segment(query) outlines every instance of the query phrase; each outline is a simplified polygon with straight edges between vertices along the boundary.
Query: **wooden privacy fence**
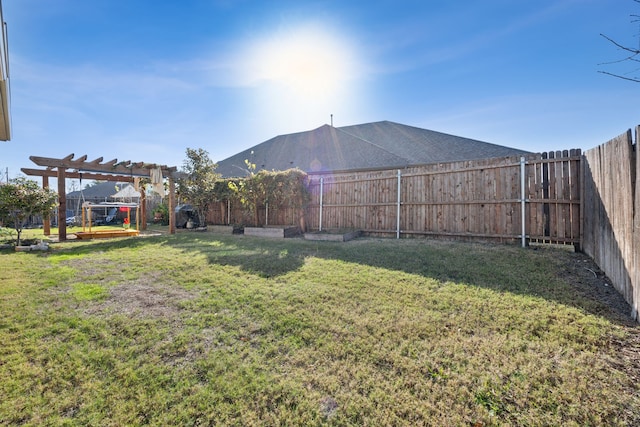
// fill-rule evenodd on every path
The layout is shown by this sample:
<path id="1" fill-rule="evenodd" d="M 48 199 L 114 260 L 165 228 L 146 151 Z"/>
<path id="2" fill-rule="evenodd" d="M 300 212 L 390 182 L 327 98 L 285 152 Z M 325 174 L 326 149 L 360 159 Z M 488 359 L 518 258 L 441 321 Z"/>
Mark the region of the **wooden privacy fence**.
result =
<path id="1" fill-rule="evenodd" d="M 247 211 L 237 199 L 233 199 L 213 203 L 207 214 L 206 220 L 208 224 L 230 225 L 263 226 L 275 225 L 288 226 L 300 226 L 300 214 L 299 210 L 280 205 L 262 205 L 258 206 L 258 212 L 259 224 L 255 224 L 255 218 L 253 214 Z"/>
<path id="2" fill-rule="evenodd" d="M 566 150 L 525 156 L 436 164 L 400 169 L 334 173 L 313 173 L 308 175 L 308 188 L 312 198 L 305 209 L 304 222 L 308 230 L 358 229 L 371 235 L 392 236 L 426 236 L 506 241 L 539 242 L 581 245 L 581 150 Z M 216 203 L 209 212 L 207 221 L 214 224 L 234 224 L 255 225 L 253 216 L 244 211 L 239 201 L 230 200 Z M 299 212 L 286 206 L 271 206 L 258 207 L 260 225 L 299 226 Z"/>
<path id="3" fill-rule="evenodd" d="M 306 223 L 313 230 L 336 229 L 359 229 L 369 234 L 393 235 L 421 235 L 477 239 L 520 240 L 581 245 L 580 223 L 581 209 L 580 166 L 581 150 L 572 150 L 514 157 L 436 164 L 403 169 L 309 175 L 310 203 L 307 210 Z"/>
<path id="4" fill-rule="evenodd" d="M 637 319 L 640 302 L 640 177 L 640 156 L 638 156 L 638 143 L 634 144 L 631 129 L 616 138 L 585 153 L 585 165 L 584 184 L 585 188 L 584 207 L 584 252 L 590 255 L 611 280 L 614 285 L 632 307 L 632 317 Z M 640 128 L 636 129 L 636 141 Z"/>

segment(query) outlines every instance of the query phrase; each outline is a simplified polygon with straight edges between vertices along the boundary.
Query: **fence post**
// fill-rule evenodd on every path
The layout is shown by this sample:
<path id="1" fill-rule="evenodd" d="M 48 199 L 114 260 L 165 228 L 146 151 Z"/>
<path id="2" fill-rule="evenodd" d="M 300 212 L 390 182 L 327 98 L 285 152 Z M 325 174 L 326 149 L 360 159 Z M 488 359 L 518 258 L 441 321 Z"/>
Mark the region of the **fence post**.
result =
<path id="1" fill-rule="evenodd" d="M 399 239 L 400 237 L 400 226 L 401 222 L 400 218 L 401 210 L 401 170 L 397 169 L 397 215 L 396 234 L 396 238 Z"/>
<path id="2" fill-rule="evenodd" d="M 323 184 L 324 180 L 322 176 L 320 179 L 320 184 L 319 209 L 319 231 L 322 231 L 323 213 Z"/>
<path id="3" fill-rule="evenodd" d="M 521 191 L 521 243 L 523 248 L 527 247 L 526 246 L 526 205 L 525 182 L 525 157 L 521 155 L 520 162 Z"/>

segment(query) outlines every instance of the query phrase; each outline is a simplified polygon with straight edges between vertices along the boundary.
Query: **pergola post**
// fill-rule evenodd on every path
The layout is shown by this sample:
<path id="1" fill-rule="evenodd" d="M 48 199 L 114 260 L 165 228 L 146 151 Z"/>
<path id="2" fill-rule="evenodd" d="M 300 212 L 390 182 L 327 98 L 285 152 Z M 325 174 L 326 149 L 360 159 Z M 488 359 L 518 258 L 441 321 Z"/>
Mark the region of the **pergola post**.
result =
<path id="1" fill-rule="evenodd" d="M 137 215 L 141 216 L 140 221 L 140 229 L 142 230 L 146 230 L 147 228 L 147 220 L 146 191 L 143 185 L 140 188 L 140 209 Z"/>
<path id="2" fill-rule="evenodd" d="M 43 217 L 43 232 L 45 236 L 50 236 L 50 215 L 47 215 Z M 42 179 L 42 185 L 45 190 L 49 189 L 49 177 L 47 176 L 43 176 Z"/>
<path id="3" fill-rule="evenodd" d="M 169 204 L 168 208 L 169 212 L 169 233 L 174 235 L 176 231 L 175 216 L 175 182 L 172 176 L 170 174 L 168 178 L 169 184 Z"/>
<path id="4" fill-rule="evenodd" d="M 58 211 L 58 237 L 59 241 L 65 241 L 67 236 L 66 235 L 66 185 L 65 181 L 66 175 L 66 169 L 60 166 L 57 171 L 58 191 L 59 204 Z"/>

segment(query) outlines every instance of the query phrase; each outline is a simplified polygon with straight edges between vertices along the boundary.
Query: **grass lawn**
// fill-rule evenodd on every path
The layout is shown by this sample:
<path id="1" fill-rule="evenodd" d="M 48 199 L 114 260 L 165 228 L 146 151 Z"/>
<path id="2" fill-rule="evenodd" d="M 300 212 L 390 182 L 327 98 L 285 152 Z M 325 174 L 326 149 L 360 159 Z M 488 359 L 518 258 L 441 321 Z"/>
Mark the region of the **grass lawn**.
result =
<path id="1" fill-rule="evenodd" d="M 361 239 L 340 243 L 186 232 L 175 235 L 57 243 L 48 252 L 0 253 L 0 425 L 237 425 L 478 426 L 501 425 L 640 425 L 640 328 L 627 320 L 627 308 L 586 256 L 557 250 L 415 240 Z"/>

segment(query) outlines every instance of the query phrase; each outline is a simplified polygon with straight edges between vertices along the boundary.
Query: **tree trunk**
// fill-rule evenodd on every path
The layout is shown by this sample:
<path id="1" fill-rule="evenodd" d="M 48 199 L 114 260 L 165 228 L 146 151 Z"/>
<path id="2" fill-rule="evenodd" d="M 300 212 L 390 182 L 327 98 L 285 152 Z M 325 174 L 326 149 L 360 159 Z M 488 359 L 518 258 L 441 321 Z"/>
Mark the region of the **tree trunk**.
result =
<path id="1" fill-rule="evenodd" d="M 299 219 L 299 224 L 300 228 L 303 233 L 306 232 L 305 209 L 303 201 L 303 199 L 300 195 L 299 200 L 299 207 L 298 211 Z"/>
<path id="2" fill-rule="evenodd" d="M 260 227 L 259 212 L 258 207 L 259 209 L 259 204 L 257 199 L 254 199 L 254 204 L 253 202 L 254 208 L 254 219 L 255 225 L 256 227 Z"/>

